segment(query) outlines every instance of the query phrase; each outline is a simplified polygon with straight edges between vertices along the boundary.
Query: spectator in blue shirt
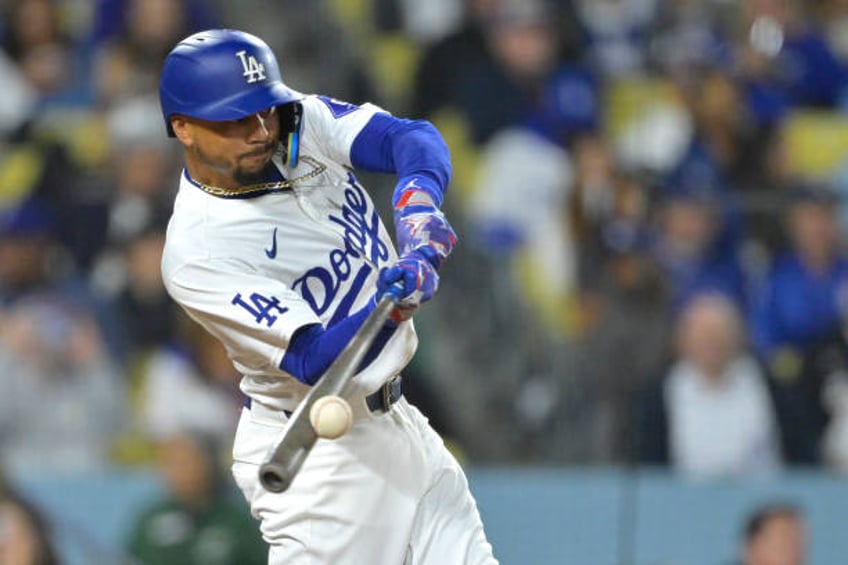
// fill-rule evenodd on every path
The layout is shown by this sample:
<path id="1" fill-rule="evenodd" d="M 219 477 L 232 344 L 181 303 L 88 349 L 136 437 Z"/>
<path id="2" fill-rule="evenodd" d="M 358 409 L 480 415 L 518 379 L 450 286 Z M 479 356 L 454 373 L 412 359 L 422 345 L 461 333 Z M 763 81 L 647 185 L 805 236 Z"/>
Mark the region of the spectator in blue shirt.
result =
<path id="1" fill-rule="evenodd" d="M 755 3 L 742 3 L 745 35 L 739 38 L 739 65 L 743 82 L 747 84 L 749 97 L 755 115 L 764 120 L 769 120 L 783 113 L 789 107 L 836 107 L 844 96 L 848 80 L 845 64 L 836 56 L 825 35 L 815 21 L 805 17 L 794 2 L 777 0 Z"/>
<path id="2" fill-rule="evenodd" d="M 823 386 L 827 379 L 833 359 L 832 346 L 842 327 L 848 278 L 848 258 L 839 249 L 835 196 L 828 189 L 808 186 L 796 189 L 788 211 L 787 226 L 790 243 L 789 250 L 777 260 L 754 304 L 752 322 L 753 341 L 761 358 L 768 366 L 773 379 L 779 419 L 786 423 L 785 451 L 789 462 L 806 464 L 817 463 L 821 460 L 820 443 L 828 418 L 822 399 Z"/>
<path id="3" fill-rule="evenodd" d="M 832 192 L 825 188 L 808 186 L 796 189 L 788 214 L 788 234 L 791 246 L 784 255 L 778 258 L 754 307 L 753 322 L 754 343 L 761 356 L 769 358 L 782 348 L 794 348 L 803 350 L 838 331 L 842 320 L 848 286 L 848 258 L 838 249 L 838 227 L 836 215 L 836 200 Z"/>
<path id="4" fill-rule="evenodd" d="M 692 297 L 703 292 L 716 292 L 728 296 L 739 308 L 744 308 L 747 301 L 747 289 L 746 276 L 738 257 L 737 240 L 726 208 L 717 189 L 684 183 L 668 189 L 660 203 L 657 236 L 652 247 L 652 253 L 662 270 L 671 289 L 672 307 L 676 312 Z"/>

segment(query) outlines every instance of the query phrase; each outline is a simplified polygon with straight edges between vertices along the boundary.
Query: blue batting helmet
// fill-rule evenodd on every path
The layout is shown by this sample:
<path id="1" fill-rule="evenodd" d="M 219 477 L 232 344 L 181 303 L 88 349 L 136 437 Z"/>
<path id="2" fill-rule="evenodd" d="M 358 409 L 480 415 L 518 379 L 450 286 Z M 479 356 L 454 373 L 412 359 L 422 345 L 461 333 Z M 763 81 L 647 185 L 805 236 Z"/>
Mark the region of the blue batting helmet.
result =
<path id="1" fill-rule="evenodd" d="M 212 121 L 223 121 L 243 118 L 273 106 L 289 103 L 301 99 L 302 95 L 286 86 L 282 81 L 276 58 L 267 44 L 256 36 L 241 31 L 220 29 L 198 32 L 182 40 L 167 56 L 160 77 L 160 101 L 168 135 L 175 137 L 170 122 L 171 115 L 179 114 Z"/>

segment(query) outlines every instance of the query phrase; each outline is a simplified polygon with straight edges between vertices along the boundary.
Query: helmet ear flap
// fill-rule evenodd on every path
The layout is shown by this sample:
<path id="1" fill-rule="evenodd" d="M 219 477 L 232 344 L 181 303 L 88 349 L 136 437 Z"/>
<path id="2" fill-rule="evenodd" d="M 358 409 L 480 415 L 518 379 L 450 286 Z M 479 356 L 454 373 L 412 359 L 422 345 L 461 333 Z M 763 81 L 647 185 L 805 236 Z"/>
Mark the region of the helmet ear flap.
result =
<path id="1" fill-rule="evenodd" d="M 280 121 L 280 139 L 284 143 L 285 153 L 283 160 L 283 164 L 289 168 L 293 168 L 297 166 L 300 146 L 300 135 L 302 124 L 303 109 L 302 104 L 295 102 L 278 106 L 278 113 Z"/>

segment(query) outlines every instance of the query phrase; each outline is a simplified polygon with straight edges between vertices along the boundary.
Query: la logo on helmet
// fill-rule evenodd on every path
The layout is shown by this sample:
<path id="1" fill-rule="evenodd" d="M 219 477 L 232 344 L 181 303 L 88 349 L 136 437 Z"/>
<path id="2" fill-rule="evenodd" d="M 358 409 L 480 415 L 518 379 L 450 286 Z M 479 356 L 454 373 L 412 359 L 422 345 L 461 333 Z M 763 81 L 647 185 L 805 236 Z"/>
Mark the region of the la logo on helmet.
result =
<path id="1" fill-rule="evenodd" d="M 245 49 L 236 53 L 236 55 L 241 61 L 244 71 L 243 76 L 247 77 L 247 83 L 253 83 L 266 78 L 264 65 L 257 60 L 253 55 L 247 56 Z"/>

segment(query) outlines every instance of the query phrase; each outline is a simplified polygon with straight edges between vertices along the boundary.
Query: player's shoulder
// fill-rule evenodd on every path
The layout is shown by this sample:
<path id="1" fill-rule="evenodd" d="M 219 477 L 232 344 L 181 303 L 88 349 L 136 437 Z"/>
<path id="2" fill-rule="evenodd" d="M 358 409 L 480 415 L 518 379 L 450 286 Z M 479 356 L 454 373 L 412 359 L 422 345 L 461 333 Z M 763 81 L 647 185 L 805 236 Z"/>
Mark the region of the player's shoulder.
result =
<path id="1" fill-rule="evenodd" d="M 358 104 L 319 94 L 312 94 L 302 100 L 304 119 L 304 127 L 307 133 L 357 131 L 363 128 L 376 113 L 387 113 L 381 107 L 369 102 Z"/>
<path id="2" fill-rule="evenodd" d="M 305 97 L 301 102 L 303 111 L 301 152 L 320 158 L 324 155 L 329 161 L 341 163 L 349 167 L 349 151 L 354 140 L 376 113 L 386 112 L 372 103 L 357 104 L 318 94 L 313 94 Z"/>
<path id="3" fill-rule="evenodd" d="M 356 112 L 362 111 L 363 106 L 358 104 L 342 100 L 323 94 L 311 94 L 303 99 L 304 106 L 307 110 L 312 112 L 330 116 L 334 119 L 339 119 Z"/>
<path id="4" fill-rule="evenodd" d="M 324 94 L 309 94 L 300 101 L 306 114 L 318 115 L 335 120 L 341 120 L 349 116 L 371 115 L 377 112 L 386 112 L 382 108 L 370 102 L 366 102 L 359 104 L 343 100 Z"/>

